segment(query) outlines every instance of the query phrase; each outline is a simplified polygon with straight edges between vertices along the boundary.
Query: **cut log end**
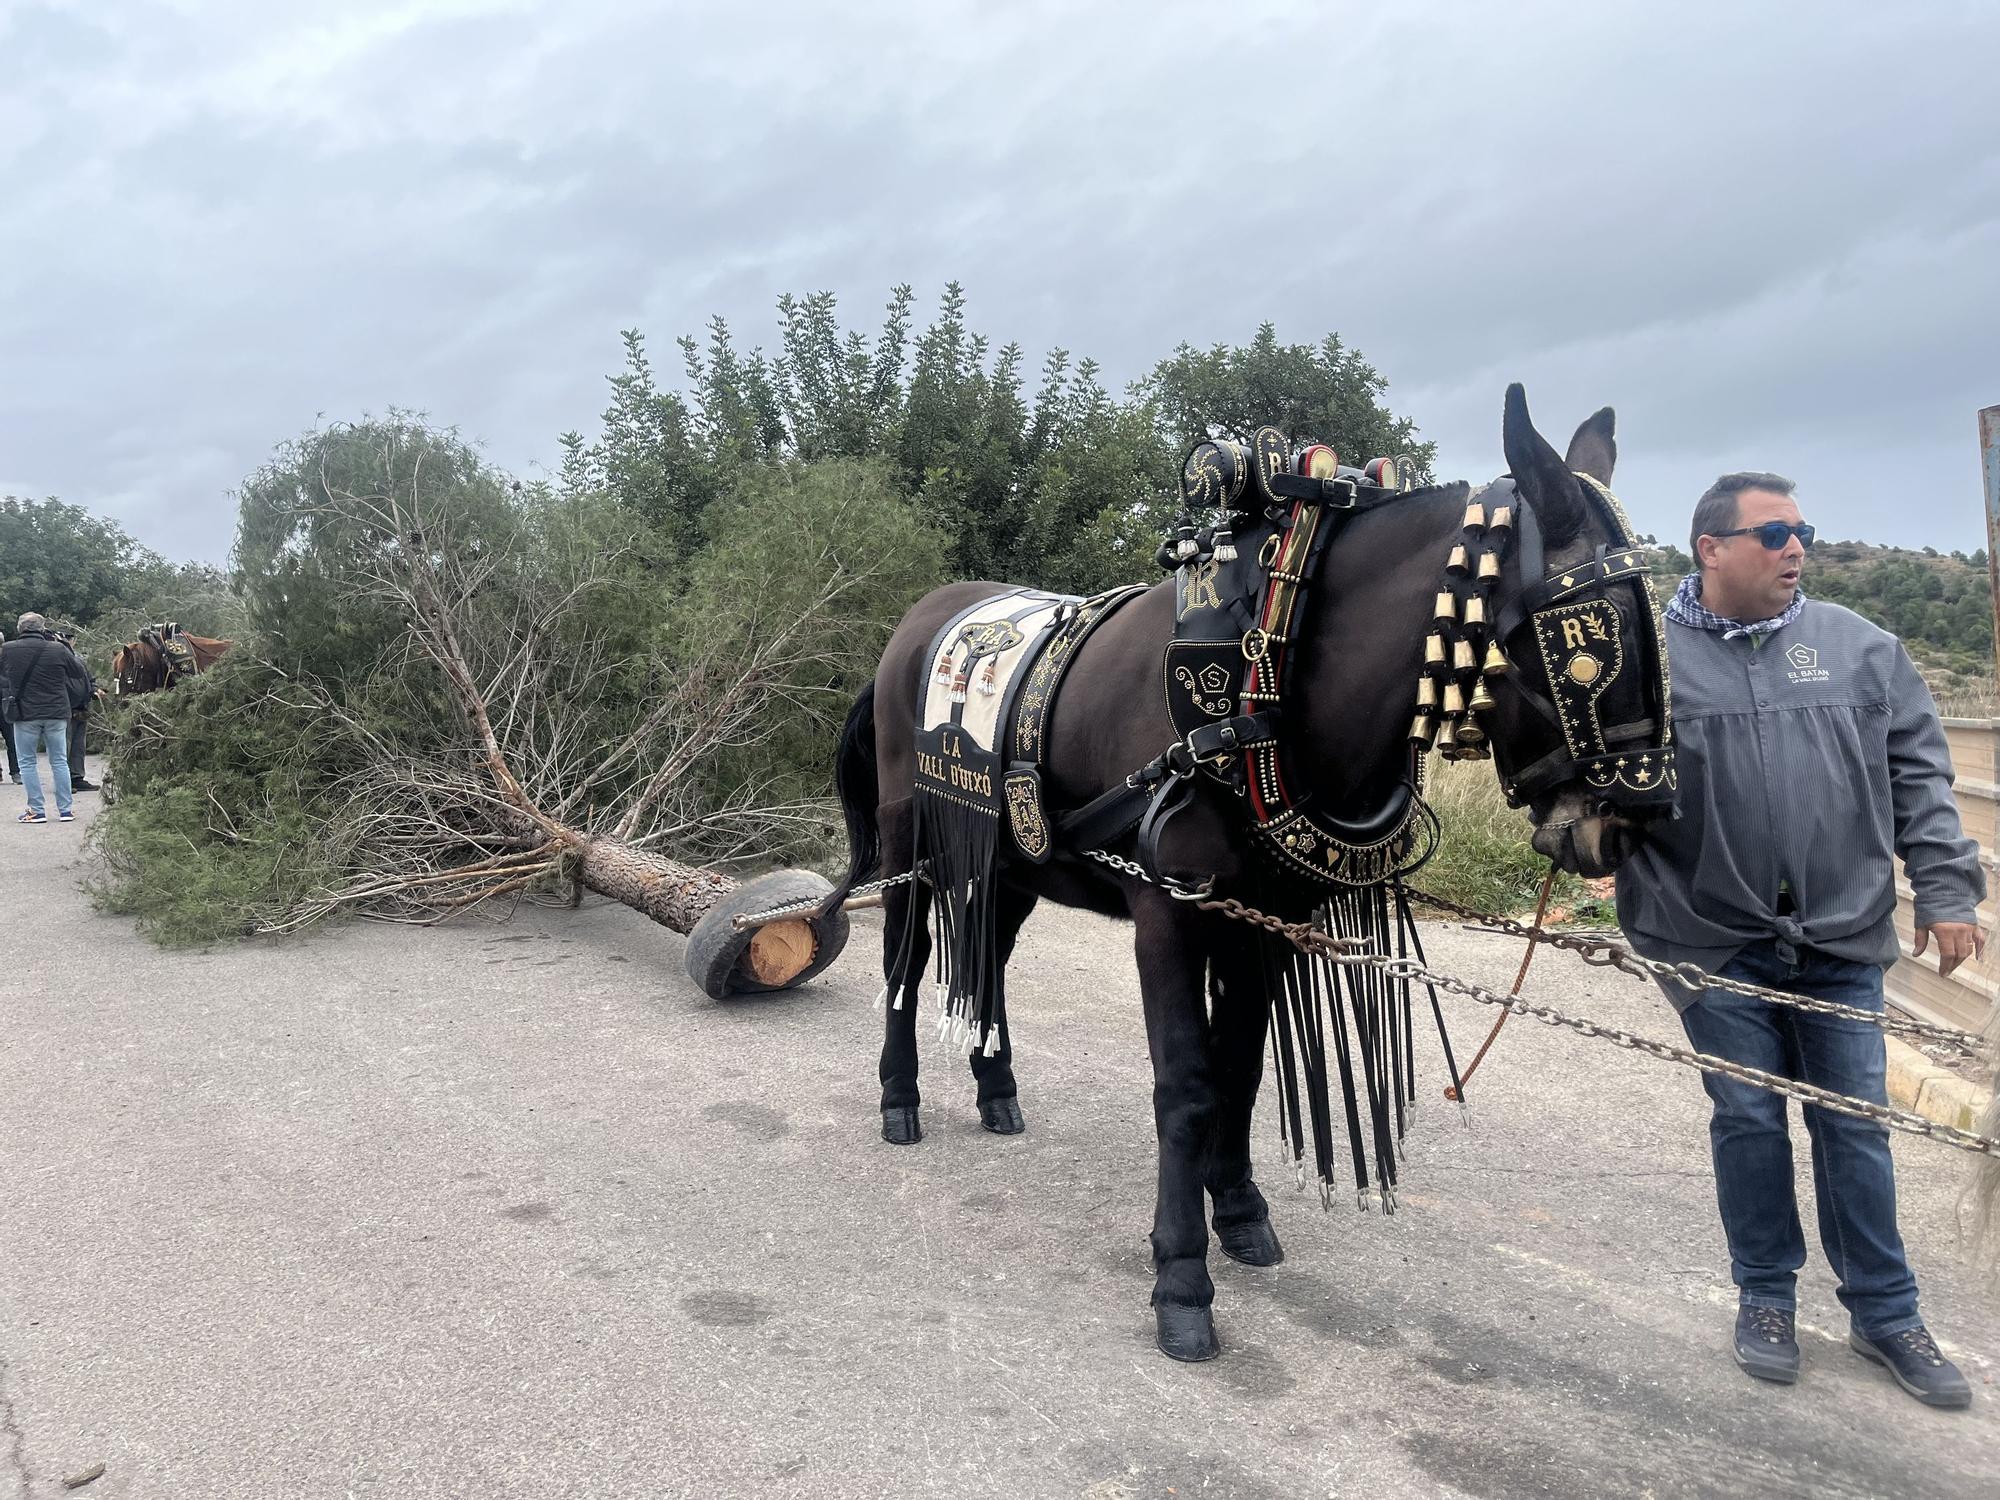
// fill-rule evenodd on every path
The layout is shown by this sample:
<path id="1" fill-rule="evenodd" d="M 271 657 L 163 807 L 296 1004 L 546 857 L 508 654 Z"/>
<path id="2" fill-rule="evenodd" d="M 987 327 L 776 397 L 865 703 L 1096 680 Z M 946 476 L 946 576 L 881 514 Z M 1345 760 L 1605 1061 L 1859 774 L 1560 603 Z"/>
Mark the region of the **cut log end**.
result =
<path id="1" fill-rule="evenodd" d="M 773 988 L 784 987 L 811 966 L 818 946 L 812 927 L 806 920 L 794 918 L 776 921 L 755 929 L 739 965 L 759 984 Z"/>
<path id="2" fill-rule="evenodd" d="M 775 871 L 726 894 L 702 917 L 689 935 L 684 961 L 689 975 L 711 999 L 792 988 L 824 970 L 840 954 L 849 932 L 847 915 L 839 910 L 823 918 L 787 917 L 747 931 L 736 928 L 734 919 L 825 897 L 833 889 L 825 879 L 804 870 Z"/>

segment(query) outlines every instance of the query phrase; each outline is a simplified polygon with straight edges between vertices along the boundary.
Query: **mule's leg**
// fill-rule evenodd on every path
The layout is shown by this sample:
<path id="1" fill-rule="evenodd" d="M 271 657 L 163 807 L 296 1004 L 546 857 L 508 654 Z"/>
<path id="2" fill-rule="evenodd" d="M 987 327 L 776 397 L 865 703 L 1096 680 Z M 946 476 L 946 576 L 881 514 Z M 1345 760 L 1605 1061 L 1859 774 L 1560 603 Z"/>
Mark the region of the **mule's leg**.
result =
<path id="1" fill-rule="evenodd" d="M 881 1085 L 882 1138 L 893 1144 L 911 1144 L 920 1140 L 917 1029 L 919 998 L 932 947 L 928 923 L 930 890 L 921 879 L 890 887 L 884 894 L 884 980 L 892 982 L 899 957 L 907 960 L 898 1005 L 893 994 L 884 1007 L 885 1038 L 878 1071 Z M 885 875 L 894 876 L 914 867 L 912 803 L 904 801 L 881 810 L 882 866 Z"/>
<path id="2" fill-rule="evenodd" d="M 1156 1279 L 1152 1296 L 1160 1349 L 1172 1358 L 1189 1361 L 1210 1359 L 1219 1352 L 1212 1316 L 1213 1286 L 1206 1264 L 1203 1169 L 1211 1147 L 1217 1106 L 1209 1056 L 1205 995 L 1205 949 L 1200 916 L 1156 889 L 1146 886 L 1133 897 L 1137 958 L 1154 1080 L 1154 1107 L 1159 1156 L 1156 1210 L 1151 1242 Z"/>
<path id="3" fill-rule="evenodd" d="M 1217 1095 L 1217 1116 L 1213 1144 L 1205 1169 L 1205 1183 L 1213 1205 L 1213 1223 L 1218 1244 L 1231 1258 L 1256 1267 L 1280 1263 L 1284 1254 L 1270 1222 L 1268 1205 L 1252 1178 L 1250 1139 L 1252 1116 L 1261 1081 L 1269 1016 L 1260 946 L 1253 941 L 1219 943 L 1213 959 L 1213 982 L 1208 1037 Z"/>
<path id="4" fill-rule="evenodd" d="M 1001 885 L 997 897 L 996 927 L 995 1012 L 998 1018 L 999 1045 L 991 1058 L 976 1048 L 970 1055 L 971 1069 L 977 1084 L 977 1098 L 981 1123 L 987 1131 L 1004 1135 L 1022 1134 L 1026 1124 L 1017 1099 L 1017 1083 L 1011 1067 L 1011 1034 L 1005 1006 L 1005 975 L 1019 932 L 1037 902 L 1036 895 Z"/>

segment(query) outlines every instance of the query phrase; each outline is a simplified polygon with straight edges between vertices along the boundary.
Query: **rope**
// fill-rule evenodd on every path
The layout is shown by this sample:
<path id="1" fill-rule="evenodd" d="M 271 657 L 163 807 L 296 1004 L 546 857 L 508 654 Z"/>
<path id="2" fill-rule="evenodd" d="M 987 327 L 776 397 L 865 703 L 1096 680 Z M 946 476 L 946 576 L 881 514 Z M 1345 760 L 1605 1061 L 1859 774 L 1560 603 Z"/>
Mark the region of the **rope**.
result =
<path id="1" fill-rule="evenodd" d="M 1552 863 L 1541 887 L 1533 922 L 1535 934 L 1530 936 L 1521 963 L 1509 992 L 1510 998 L 1519 996 L 1535 951 L 1556 875 L 1556 868 Z M 1468 1066 L 1461 1075 L 1456 1086 L 1448 1086 L 1443 1090 L 1446 1102 L 1460 1102 L 1463 1089 L 1477 1071 L 1512 1012 L 1503 1009 Z"/>

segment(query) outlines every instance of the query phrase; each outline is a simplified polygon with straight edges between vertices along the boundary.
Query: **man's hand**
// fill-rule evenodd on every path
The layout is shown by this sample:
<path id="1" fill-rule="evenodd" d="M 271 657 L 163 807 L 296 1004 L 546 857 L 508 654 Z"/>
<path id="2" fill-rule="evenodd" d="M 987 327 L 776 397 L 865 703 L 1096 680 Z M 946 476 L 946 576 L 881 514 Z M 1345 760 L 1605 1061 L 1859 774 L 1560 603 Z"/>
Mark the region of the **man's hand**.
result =
<path id="1" fill-rule="evenodd" d="M 1948 976 L 1965 960 L 1976 956 L 1983 959 L 1985 944 L 1984 934 L 1975 923 L 1939 922 L 1917 929 L 1914 956 L 1921 957 L 1926 951 L 1931 937 L 1935 934 L 1938 945 L 1938 971 L 1941 976 Z"/>

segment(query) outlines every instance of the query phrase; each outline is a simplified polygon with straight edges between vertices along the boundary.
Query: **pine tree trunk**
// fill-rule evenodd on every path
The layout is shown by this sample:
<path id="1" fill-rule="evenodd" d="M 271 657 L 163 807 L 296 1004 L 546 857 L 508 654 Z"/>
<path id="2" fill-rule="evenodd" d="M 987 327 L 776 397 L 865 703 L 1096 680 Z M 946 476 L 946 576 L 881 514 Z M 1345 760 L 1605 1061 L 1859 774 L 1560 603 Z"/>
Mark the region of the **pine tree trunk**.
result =
<path id="1" fill-rule="evenodd" d="M 686 957 L 690 975 L 713 999 L 748 988 L 782 989 L 820 971 L 840 953 L 849 930 L 844 915 L 814 922 L 798 916 L 778 919 L 747 930 L 735 927 L 735 918 L 813 898 L 831 889 L 823 879 L 804 871 L 774 871 L 745 886 L 723 874 L 679 863 L 615 840 L 599 839 L 582 847 L 581 880 L 586 887 L 634 909 L 690 939 Z"/>
<path id="2" fill-rule="evenodd" d="M 719 901 L 738 888 L 738 881 L 706 869 L 676 863 L 652 852 L 613 841 L 597 840 L 583 846 L 580 877 L 586 887 L 639 911 L 683 936 Z"/>

